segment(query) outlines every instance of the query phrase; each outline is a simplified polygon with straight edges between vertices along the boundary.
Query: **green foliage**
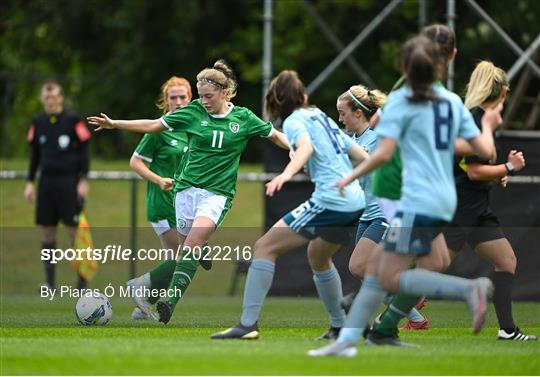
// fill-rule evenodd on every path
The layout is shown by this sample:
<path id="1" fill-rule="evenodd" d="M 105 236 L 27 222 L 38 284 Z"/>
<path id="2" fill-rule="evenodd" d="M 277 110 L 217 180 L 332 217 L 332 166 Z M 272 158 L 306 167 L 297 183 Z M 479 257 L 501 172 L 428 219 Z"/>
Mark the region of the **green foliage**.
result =
<path id="1" fill-rule="evenodd" d="M 183 1 L 161 0 L 55 0 L 11 0 L 0 3 L 0 94 L 2 98 L 3 113 L 0 120 L 7 129 L 7 156 L 26 156 L 25 135 L 31 117 L 42 108 L 37 97 L 41 82 L 48 78 L 57 78 L 64 84 L 68 105 L 85 116 L 102 111 L 119 118 L 157 117 L 159 113 L 154 105 L 162 82 L 174 74 L 184 76 L 194 84 L 195 74 L 221 56 L 227 59 L 237 72 L 240 86 L 236 103 L 260 112 L 261 103 L 262 43 L 263 4 L 256 0 L 187 0 Z M 336 57 L 337 52 L 298 0 L 274 0 L 273 68 L 275 73 L 283 69 L 297 69 L 307 86 Z M 418 1 L 404 1 L 352 55 L 369 74 L 381 90 L 388 91 L 399 74 L 395 67 L 397 49 L 405 39 L 418 31 Z M 456 91 L 462 91 L 475 62 L 481 59 L 490 59 L 503 68 L 509 69 L 517 57 L 464 2 L 458 2 L 456 25 L 459 52 L 456 62 Z M 343 44 L 347 45 L 389 3 L 373 0 L 309 0 Z M 540 1 L 516 0 L 510 8 L 506 2 L 477 1 L 521 47 L 526 48 L 536 37 L 540 20 Z M 344 62 L 311 97 L 311 101 L 335 117 L 334 103 L 336 96 L 351 85 L 361 81 Z M 94 154 L 104 158 L 129 156 L 140 136 L 117 132 L 107 132 L 95 137 L 92 146 Z M 427 1 L 428 22 L 445 22 L 446 1 Z M 251 147 L 249 158 L 255 158 L 256 145 Z"/>

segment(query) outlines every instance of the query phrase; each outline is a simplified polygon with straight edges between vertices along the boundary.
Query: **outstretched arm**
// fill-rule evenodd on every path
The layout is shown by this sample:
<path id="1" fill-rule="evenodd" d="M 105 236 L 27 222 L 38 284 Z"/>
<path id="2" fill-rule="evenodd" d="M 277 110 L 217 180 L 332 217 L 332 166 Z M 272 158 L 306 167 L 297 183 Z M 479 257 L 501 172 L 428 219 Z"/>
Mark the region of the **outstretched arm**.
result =
<path id="1" fill-rule="evenodd" d="M 280 190 L 285 182 L 289 181 L 292 177 L 295 174 L 301 170 L 309 159 L 313 153 L 313 148 L 309 136 L 302 136 L 297 141 L 297 147 L 293 157 L 281 174 L 275 177 L 269 182 L 266 185 L 266 194 L 269 196 L 273 196 L 275 192 Z"/>
<path id="2" fill-rule="evenodd" d="M 336 182 L 336 185 L 342 193 L 343 188 L 359 177 L 367 174 L 379 166 L 387 162 L 392 158 L 396 145 L 396 140 L 389 138 L 382 138 L 377 148 L 370 157 L 366 159 L 356 167 L 355 167 L 350 175 Z"/>
<path id="3" fill-rule="evenodd" d="M 284 149 L 289 150 L 291 149 L 287 138 L 285 134 L 275 129 L 274 128 L 272 134 L 267 138 L 271 141 L 276 145 Z"/>
<path id="4" fill-rule="evenodd" d="M 144 133 L 155 133 L 164 131 L 166 127 L 164 126 L 159 118 L 151 120 L 147 119 L 129 120 L 115 120 L 111 119 L 105 114 L 101 112 L 100 116 L 93 116 L 87 117 L 88 123 L 99 127 L 94 130 L 99 131 L 103 129 L 119 129 L 133 132 Z"/>

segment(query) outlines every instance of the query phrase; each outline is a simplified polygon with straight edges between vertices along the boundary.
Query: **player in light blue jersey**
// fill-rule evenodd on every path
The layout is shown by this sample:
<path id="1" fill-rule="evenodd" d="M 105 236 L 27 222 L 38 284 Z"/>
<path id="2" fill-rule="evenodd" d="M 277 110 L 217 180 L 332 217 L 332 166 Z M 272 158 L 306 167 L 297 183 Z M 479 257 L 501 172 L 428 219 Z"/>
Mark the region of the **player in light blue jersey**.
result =
<path id="1" fill-rule="evenodd" d="M 253 260 L 249 269 L 244 292 L 243 311 L 240 321 L 236 326 L 211 336 L 215 339 L 255 339 L 259 337 L 258 320 L 263 303 L 272 283 L 276 258 L 300 246 L 307 244 L 308 260 L 313 272 L 315 285 L 331 320 L 330 329 L 320 339 L 335 338 L 344 323 L 345 313 L 340 304 L 342 293 L 341 280 L 331 258 L 343 242 L 347 243 L 347 228 L 356 224 L 365 206 L 364 192 L 356 180 L 340 192 L 334 183 L 352 173 L 352 165 L 369 159 L 369 155 L 338 127 L 336 123 L 319 109 L 308 105 L 306 89 L 295 71 L 282 71 L 271 83 L 266 98 L 267 112 L 274 118 L 282 118 L 284 131 L 294 152 L 294 156 L 282 172 L 266 185 L 266 195 L 273 196 L 288 181 L 307 164 L 315 189 L 311 198 L 284 216 L 255 244 Z"/>
<path id="2" fill-rule="evenodd" d="M 356 85 L 340 95 L 337 100 L 337 108 L 339 115 L 339 121 L 344 124 L 345 130 L 360 147 L 370 154 L 375 150 L 379 140 L 374 130 L 370 128 L 369 123 L 370 119 L 385 102 L 387 97 L 381 92 L 376 90 L 369 90 L 363 86 Z M 388 226 L 387 221 L 379 205 L 371 192 L 371 174 L 358 178 L 360 184 L 364 191 L 366 199 L 366 208 L 360 218 L 356 238 L 356 247 L 351 256 L 349 267 L 350 272 L 360 280 L 363 276 L 366 263 L 373 250 L 381 240 Z"/>
<path id="3" fill-rule="evenodd" d="M 373 153 L 378 144 L 378 138 L 376 133 L 370 126 L 371 119 L 386 102 L 386 95 L 378 90 L 371 90 L 361 85 L 354 85 L 338 97 L 336 106 L 339 114 L 339 121 L 344 124 L 345 130 L 357 144 L 366 150 L 369 154 Z M 383 238 L 389 226 L 384 213 L 371 189 L 371 173 L 358 179 L 364 191 L 366 199 L 366 207 L 359 222 L 356 238 L 356 245 L 349 262 L 349 271 L 359 280 L 363 279 L 367 262 Z M 409 320 L 421 323 L 428 323 L 426 318 L 421 315 L 415 307 L 407 315 Z M 344 296 L 341 306 L 349 309 L 357 293 L 356 291 Z"/>
<path id="4" fill-rule="evenodd" d="M 404 164 L 402 197 L 400 205 L 386 237 L 384 251 L 377 251 L 368 263 L 366 276 L 337 341 L 320 349 L 309 351 L 310 356 L 354 356 L 360 335 L 388 292 L 399 292 L 412 295 L 466 300 L 473 314 L 473 334 L 480 332 L 486 318 L 487 298 L 493 284 L 486 278 L 471 280 L 429 271 L 430 259 L 434 253 L 430 253 L 432 241 L 452 219 L 456 205 L 456 196 L 452 166 L 455 141 L 458 136 L 468 140 L 480 157 L 488 159 L 496 155 L 491 130 L 491 123 L 500 123 L 500 109 L 490 111 L 484 120 L 481 136 L 470 113 L 463 105 L 459 97 L 440 86 L 434 85 L 445 62 L 435 44 L 424 36 L 417 36 L 406 42 L 401 51 L 401 67 L 407 78 L 408 86 L 392 93 L 382 113 L 377 132 L 381 137 L 379 146 L 369 159 L 355 168 L 352 175 L 338 182 L 337 187 L 344 187 L 358 177 L 368 173 L 391 158 L 397 143 L 400 148 Z M 408 269 L 414 260 L 418 268 Z"/>

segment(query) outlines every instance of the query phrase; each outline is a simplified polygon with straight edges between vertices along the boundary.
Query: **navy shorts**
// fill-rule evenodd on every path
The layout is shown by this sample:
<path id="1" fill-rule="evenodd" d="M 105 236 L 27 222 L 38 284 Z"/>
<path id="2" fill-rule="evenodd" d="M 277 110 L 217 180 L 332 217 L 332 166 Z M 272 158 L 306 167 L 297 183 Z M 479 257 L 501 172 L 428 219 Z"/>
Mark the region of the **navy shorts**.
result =
<path id="1" fill-rule="evenodd" d="M 385 239 L 385 251 L 422 256 L 429 254 L 431 247 L 431 242 L 436 236 L 442 232 L 449 223 L 444 220 L 435 218 L 428 216 L 416 214 L 412 212 L 406 212 L 398 211 L 395 217 L 392 221 Z"/>
<path id="2" fill-rule="evenodd" d="M 371 220 L 365 221 L 359 221 L 356 236 L 356 244 L 362 238 L 366 238 L 378 244 L 380 242 L 381 242 L 386 232 L 389 227 L 389 225 L 384 217 L 379 217 Z"/>
<path id="3" fill-rule="evenodd" d="M 345 212 L 330 210 L 316 204 L 312 200 L 307 200 L 282 218 L 287 225 L 295 232 L 311 240 L 319 237 L 328 242 L 337 244 L 348 245 L 351 240 L 351 236 L 363 211 Z"/>

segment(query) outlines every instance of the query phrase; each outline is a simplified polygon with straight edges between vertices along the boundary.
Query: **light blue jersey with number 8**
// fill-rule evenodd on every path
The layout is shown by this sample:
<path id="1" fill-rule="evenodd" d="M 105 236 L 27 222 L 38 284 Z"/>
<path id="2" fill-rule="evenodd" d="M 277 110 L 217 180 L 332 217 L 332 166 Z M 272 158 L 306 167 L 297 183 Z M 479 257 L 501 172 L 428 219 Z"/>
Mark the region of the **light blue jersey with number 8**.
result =
<path id="1" fill-rule="evenodd" d="M 460 98 L 440 85 L 433 85 L 438 98 L 433 101 L 418 103 L 411 102 L 408 98 L 413 94 L 409 87 L 404 87 L 390 94 L 381 115 L 380 121 L 376 129 L 379 136 L 395 139 L 400 147 L 402 160 L 404 165 L 402 195 L 398 210 L 408 211 L 451 222 L 455 211 L 457 200 L 453 171 L 453 158 L 455 141 L 458 136 L 468 140 L 479 135 L 479 131 L 469 111 L 463 104 Z"/>
<path id="2" fill-rule="evenodd" d="M 296 149 L 297 140 L 305 136 L 309 137 L 314 151 L 307 164 L 311 180 L 315 185 L 315 190 L 311 198 L 314 203 L 328 209 L 343 212 L 353 212 L 363 209 L 365 205 L 364 193 L 358 182 L 354 182 L 345 188 L 345 197 L 340 197 L 338 189 L 334 186 L 337 181 L 349 175 L 352 170 L 352 165 L 347 152 L 356 143 L 341 130 L 334 121 L 318 108 L 302 108 L 294 111 L 283 123 L 283 129 L 293 149 Z"/>

